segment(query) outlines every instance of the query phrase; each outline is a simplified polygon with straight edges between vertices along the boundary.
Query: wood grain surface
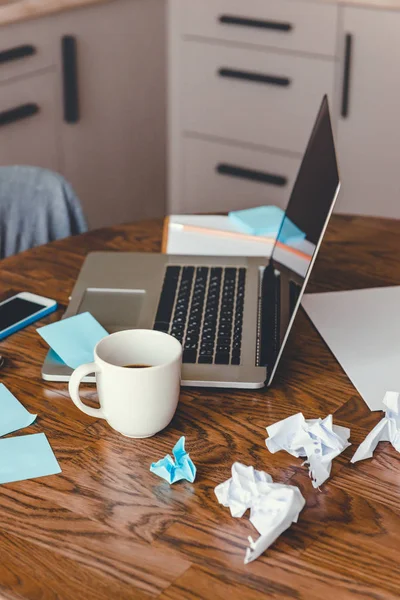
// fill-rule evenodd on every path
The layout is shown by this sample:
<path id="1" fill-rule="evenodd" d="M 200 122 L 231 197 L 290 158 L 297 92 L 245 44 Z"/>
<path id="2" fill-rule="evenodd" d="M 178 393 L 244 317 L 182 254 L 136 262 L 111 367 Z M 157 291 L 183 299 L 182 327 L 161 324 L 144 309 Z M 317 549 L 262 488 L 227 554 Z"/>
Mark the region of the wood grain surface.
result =
<path id="1" fill-rule="evenodd" d="M 62 469 L 62 474 L 0 486 L 0 599 L 99 599 L 226 600 L 271 598 L 305 600 L 399 599 L 400 579 L 399 551 L 400 547 L 400 459 L 390 444 L 380 443 L 373 459 L 352 465 L 348 462 L 357 445 L 382 415 L 367 408 L 303 312 L 299 312 L 272 388 L 254 391 L 182 389 L 179 407 L 171 425 L 153 438 L 135 441 L 116 434 L 104 421 L 91 419 L 76 409 L 68 397 L 67 385 L 43 382 L 39 374 L 47 349 L 33 325 L 0 342 L 0 352 L 7 361 L 0 378 L 29 411 L 39 414 L 36 423 L 18 434 L 45 432 Z M 61 309 L 43 322 L 60 319 L 85 255 L 92 250 L 133 250 L 153 252 L 160 250 L 162 223 L 153 221 L 100 230 L 34 249 L 0 262 L 0 300 L 22 290 L 56 298 Z M 332 220 L 315 267 L 308 291 L 338 290 L 400 284 L 400 221 L 335 216 Z M 235 519 L 216 500 L 213 487 L 230 477 L 231 464 L 236 460 L 269 472 L 275 480 L 298 485 L 308 502 L 298 521 L 261 557 L 248 565 L 243 564 L 248 535 L 258 536 L 246 517 Z M 282 452 L 272 455 L 265 448 L 265 427 L 300 410 L 309 419 L 333 413 L 335 423 L 350 427 L 352 446 L 334 461 L 331 477 L 319 491 L 313 489 L 302 461 Z M 169 453 L 180 435 L 185 435 L 187 448 L 199 471 L 195 483 L 183 482 L 171 486 L 148 471 L 151 462 Z M 89 404 L 95 402 L 94 386 L 85 386 L 82 392 Z"/>

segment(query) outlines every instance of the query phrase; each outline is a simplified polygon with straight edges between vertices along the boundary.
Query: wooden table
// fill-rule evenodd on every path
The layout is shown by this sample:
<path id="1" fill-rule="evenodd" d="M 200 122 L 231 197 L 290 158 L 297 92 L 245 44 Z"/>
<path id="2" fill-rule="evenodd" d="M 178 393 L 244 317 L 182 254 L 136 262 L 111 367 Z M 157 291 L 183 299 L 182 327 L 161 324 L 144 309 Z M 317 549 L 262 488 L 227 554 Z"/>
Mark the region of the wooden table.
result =
<path id="1" fill-rule="evenodd" d="M 0 486 L 0 597 L 8 599 L 114 599 L 232 599 L 259 600 L 267 598 L 314 599 L 399 599 L 400 582 L 400 457 L 388 443 L 380 444 L 373 459 L 352 465 L 348 462 L 357 445 L 382 415 L 370 412 L 303 313 L 299 313 L 272 389 L 253 391 L 183 389 L 177 414 L 168 429 L 148 440 L 131 440 L 118 435 L 103 421 L 96 421 L 79 412 L 68 398 L 67 385 L 41 382 L 40 370 L 47 348 L 32 326 L 0 342 L 0 353 L 7 357 L 7 365 L 0 373 L 1 379 L 30 412 L 39 413 L 36 423 L 21 433 L 45 432 L 63 469 L 59 475 Z M 100 230 L 35 249 L 0 263 L 1 300 L 18 291 L 29 291 L 53 297 L 64 306 L 46 322 L 60 318 L 85 254 L 93 249 L 159 251 L 162 224 L 154 221 Z M 334 217 L 315 268 L 309 291 L 335 290 L 400 284 L 400 222 L 379 219 Z M 258 536 L 246 517 L 236 520 L 216 500 L 213 487 L 230 477 L 230 467 L 235 460 L 269 472 L 276 481 L 298 485 L 308 502 L 299 519 L 262 557 L 247 566 L 243 564 L 248 535 Z M 265 426 L 302 410 L 307 419 L 333 413 L 335 423 L 351 427 L 352 446 L 334 461 L 331 477 L 320 492 L 313 489 L 302 462 L 282 451 L 272 456 L 265 447 Z M 151 462 L 169 453 L 180 435 L 185 435 L 187 447 L 199 471 L 195 483 L 181 482 L 171 486 L 148 471 Z M 92 386 L 84 392 L 89 402 L 95 397 Z"/>

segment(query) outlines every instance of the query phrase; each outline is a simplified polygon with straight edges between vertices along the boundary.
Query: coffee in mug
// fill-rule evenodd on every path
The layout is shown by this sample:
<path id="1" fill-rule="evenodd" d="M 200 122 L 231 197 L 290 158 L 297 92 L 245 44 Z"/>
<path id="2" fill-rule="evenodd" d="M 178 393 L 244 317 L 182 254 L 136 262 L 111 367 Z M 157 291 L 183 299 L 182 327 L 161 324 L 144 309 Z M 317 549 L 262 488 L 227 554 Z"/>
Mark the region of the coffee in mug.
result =
<path id="1" fill-rule="evenodd" d="M 123 365 L 124 368 L 147 368 L 151 367 L 151 365 L 139 364 L 131 364 L 129 365 Z"/>

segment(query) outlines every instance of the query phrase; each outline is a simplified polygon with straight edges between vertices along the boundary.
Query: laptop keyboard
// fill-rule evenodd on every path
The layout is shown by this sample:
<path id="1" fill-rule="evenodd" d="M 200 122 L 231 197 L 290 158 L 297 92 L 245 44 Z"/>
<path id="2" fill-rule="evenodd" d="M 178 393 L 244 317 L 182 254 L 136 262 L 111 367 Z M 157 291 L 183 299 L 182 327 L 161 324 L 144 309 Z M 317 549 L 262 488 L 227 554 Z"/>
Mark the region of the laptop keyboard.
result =
<path id="1" fill-rule="evenodd" d="M 153 329 L 169 333 L 183 344 L 183 363 L 190 363 L 240 365 L 246 268 L 217 267 L 169 266 L 166 271 Z"/>

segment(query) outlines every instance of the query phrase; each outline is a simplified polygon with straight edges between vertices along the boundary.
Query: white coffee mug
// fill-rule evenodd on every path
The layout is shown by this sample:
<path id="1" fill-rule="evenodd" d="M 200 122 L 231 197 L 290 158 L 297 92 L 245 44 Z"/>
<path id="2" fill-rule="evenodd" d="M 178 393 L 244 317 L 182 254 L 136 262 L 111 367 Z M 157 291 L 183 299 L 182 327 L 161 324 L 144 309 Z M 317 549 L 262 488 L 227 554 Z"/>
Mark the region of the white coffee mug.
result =
<path id="1" fill-rule="evenodd" d="M 94 362 L 81 365 L 72 373 L 69 384 L 69 393 L 74 404 L 87 415 L 105 419 L 113 429 L 125 436 L 135 438 L 143 438 L 152 436 L 166 427 L 173 418 L 179 400 L 182 356 L 182 346 L 177 340 L 168 334 L 152 330 L 127 330 L 111 334 L 97 343 L 94 352 Z M 83 377 L 95 372 L 100 408 L 92 408 L 83 404 L 79 396 L 79 387 Z M 150 365 L 145 367 L 128 368 L 128 365 Z"/>

